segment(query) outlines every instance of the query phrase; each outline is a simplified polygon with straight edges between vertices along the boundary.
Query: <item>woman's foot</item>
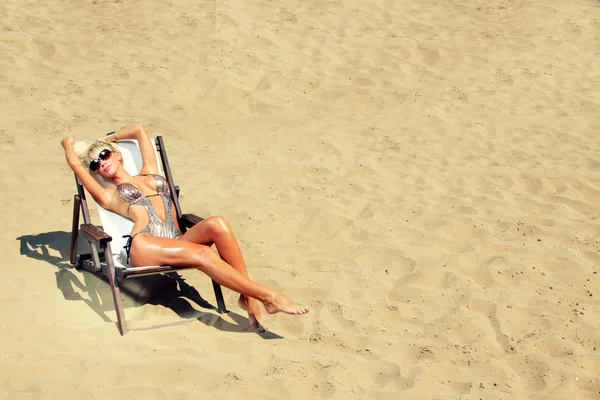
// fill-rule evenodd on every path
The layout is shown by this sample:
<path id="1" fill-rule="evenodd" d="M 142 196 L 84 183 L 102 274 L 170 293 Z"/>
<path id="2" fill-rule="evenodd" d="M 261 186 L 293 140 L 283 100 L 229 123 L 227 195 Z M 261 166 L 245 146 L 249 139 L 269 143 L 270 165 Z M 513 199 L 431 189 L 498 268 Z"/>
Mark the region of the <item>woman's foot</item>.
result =
<path id="1" fill-rule="evenodd" d="M 248 298 L 241 294 L 238 301 L 239 307 L 248 312 L 248 317 L 251 328 L 255 329 L 258 333 L 262 333 L 266 332 L 267 328 L 267 319 L 263 314 L 256 299 Z"/>
<path id="2" fill-rule="evenodd" d="M 308 308 L 298 306 L 297 304 L 283 294 L 276 292 L 268 298 L 263 301 L 267 313 L 272 314 L 276 313 L 281 312 L 293 315 L 303 315 L 309 312 Z"/>

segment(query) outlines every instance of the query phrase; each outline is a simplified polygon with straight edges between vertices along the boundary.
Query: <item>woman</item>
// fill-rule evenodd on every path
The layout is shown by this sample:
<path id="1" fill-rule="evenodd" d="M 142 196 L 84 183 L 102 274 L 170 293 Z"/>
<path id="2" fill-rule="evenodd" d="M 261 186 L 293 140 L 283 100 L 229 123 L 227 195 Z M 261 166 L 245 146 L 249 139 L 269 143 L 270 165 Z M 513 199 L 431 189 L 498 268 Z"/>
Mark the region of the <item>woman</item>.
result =
<path id="1" fill-rule="evenodd" d="M 225 287 L 240 293 L 239 304 L 248 314 L 251 326 L 260 330 L 266 329 L 266 320 L 256 300 L 262 302 L 268 314 L 280 312 L 296 315 L 306 314 L 309 310 L 298 306 L 286 296 L 249 280 L 245 264 L 238 244 L 229 226 L 222 217 L 210 217 L 200 222 L 182 234 L 179 228 L 170 197 L 168 185 L 163 177 L 159 175 L 154 150 L 149 136 L 143 125 L 136 125 L 110 133 L 95 142 L 80 156 L 74 151 L 74 138 L 63 138 L 62 143 L 68 164 L 98 205 L 132 220 L 134 224 L 126 249 L 131 262 L 135 266 L 158 265 L 188 266 L 197 268 Z M 113 141 L 135 139 L 139 142 L 143 163 L 139 176 L 130 176 L 123 167 L 121 154 Z M 104 188 L 91 174 L 96 173 L 106 180 L 112 181 L 117 187 Z M 218 254 L 209 246 L 213 243 L 217 246 Z"/>

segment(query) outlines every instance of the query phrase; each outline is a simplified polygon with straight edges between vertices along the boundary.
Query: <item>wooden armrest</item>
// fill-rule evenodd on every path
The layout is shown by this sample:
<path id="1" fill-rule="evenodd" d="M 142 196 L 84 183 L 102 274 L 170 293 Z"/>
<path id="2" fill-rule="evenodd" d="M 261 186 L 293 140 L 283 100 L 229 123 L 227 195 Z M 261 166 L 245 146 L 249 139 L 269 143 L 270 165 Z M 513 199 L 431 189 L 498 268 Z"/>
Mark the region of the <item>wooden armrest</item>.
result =
<path id="1" fill-rule="evenodd" d="M 205 218 L 203 218 L 193 214 L 185 214 L 180 218 L 179 225 L 185 229 L 192 227 Z"/>
<path id="2" fill-rule="evenodd" d="M 84 235 L 88 240 L 105 247 L 108 242 L 112 241 L 112 237 L 99 228 L 92 224 L 81 224 L 81 230 Z"/>

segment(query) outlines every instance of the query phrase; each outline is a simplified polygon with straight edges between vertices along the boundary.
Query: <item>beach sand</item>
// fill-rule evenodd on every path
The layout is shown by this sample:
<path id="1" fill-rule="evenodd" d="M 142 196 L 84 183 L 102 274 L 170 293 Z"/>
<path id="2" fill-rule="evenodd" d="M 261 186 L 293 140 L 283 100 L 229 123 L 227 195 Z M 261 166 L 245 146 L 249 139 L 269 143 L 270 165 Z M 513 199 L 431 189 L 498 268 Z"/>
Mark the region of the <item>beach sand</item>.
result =
<path id="1" fill-rule="evenodd" d="M 600 399 L 600 162 L 598 140 L 600 129 L 600 2 L 591 0 L 421 1 L 267 1 L 5 0 L 0 6 L 1 205 L 0 257 L 3 273 L 0 283 L 0 397 L 10 399 L 186 399 L 199 398 L 290 399 Z M 222 315 L 179 296 L 175 281 L 156 277 L 131 282 L 125 310 L 131 331 L 120 337 L 108 284 L 95 276 L 73 269 L 68 260 L 75 183 L 60 146 L 61 138 L 91 139 L 134 123 L 144 123 L 151 134 L 164 136 L 184 212 L 225 216 L 238 238 L 253 280 L 281 291 L 312 310 L 307 316 L 270 315 L 268 335 L 250 332 L 235 293 L 224 290 L 230 314 Z M 210 279 L 194 270 L 180 275 L 214 306 Z"/>

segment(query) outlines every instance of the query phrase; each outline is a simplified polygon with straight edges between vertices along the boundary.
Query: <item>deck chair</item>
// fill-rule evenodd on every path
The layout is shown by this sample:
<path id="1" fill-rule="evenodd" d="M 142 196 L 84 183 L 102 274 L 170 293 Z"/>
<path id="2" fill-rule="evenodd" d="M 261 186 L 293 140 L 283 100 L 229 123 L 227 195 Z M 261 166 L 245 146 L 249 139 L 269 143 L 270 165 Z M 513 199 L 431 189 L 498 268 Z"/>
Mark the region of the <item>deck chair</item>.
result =
<path id="1" fill-rule="evenodd" d="M 168 274 L 187 267 L 157 266 L 134 267 L 128 263 L 123 247 L 125 240 L 122 236 L 129 234 L 133 226 L 132 221 L 117 214 L 98 206 L 98 211 L 102 225 L 102 229 L 92 224 L 83 185 L 75 175 L 77 192 L 74 196 L 74 204 L 70 256 L 70 262 L 77 267 L 92 273 L 106 276 L 111 288 L 120 334 L 125 335 L 128 330 L 119 287 L 121 282 L 126 279 L 154 274 Z M 192 214 L 182 214 L 179 202 L 179 187 L 174 185 L 162 136 L 158 136 L 152 142 L 155 149 L 160 173 L 165 177 L 169 185 L 172 198 L 180 228 L 184 232 L 202 220 L 202 218 Z M 125 170 L 133 176 L 137 175 L 142 165 L 141 153 L 136 140 L 126 140 L 117 142 L 122 152 Z M 221 286 L 213 280 L 212 282 L 217 302 L 217 312 L 222 313 L 227 312 L 224 301 Z M 77 254 L 78 240 L 80 236 L 90 244 L 90 253 Z M 102 186 L 115 185 L 102 180 L 98 175 L 97 179 Z M 80 214 L 83 214 L 83 224 L 80 225 Z"/>

